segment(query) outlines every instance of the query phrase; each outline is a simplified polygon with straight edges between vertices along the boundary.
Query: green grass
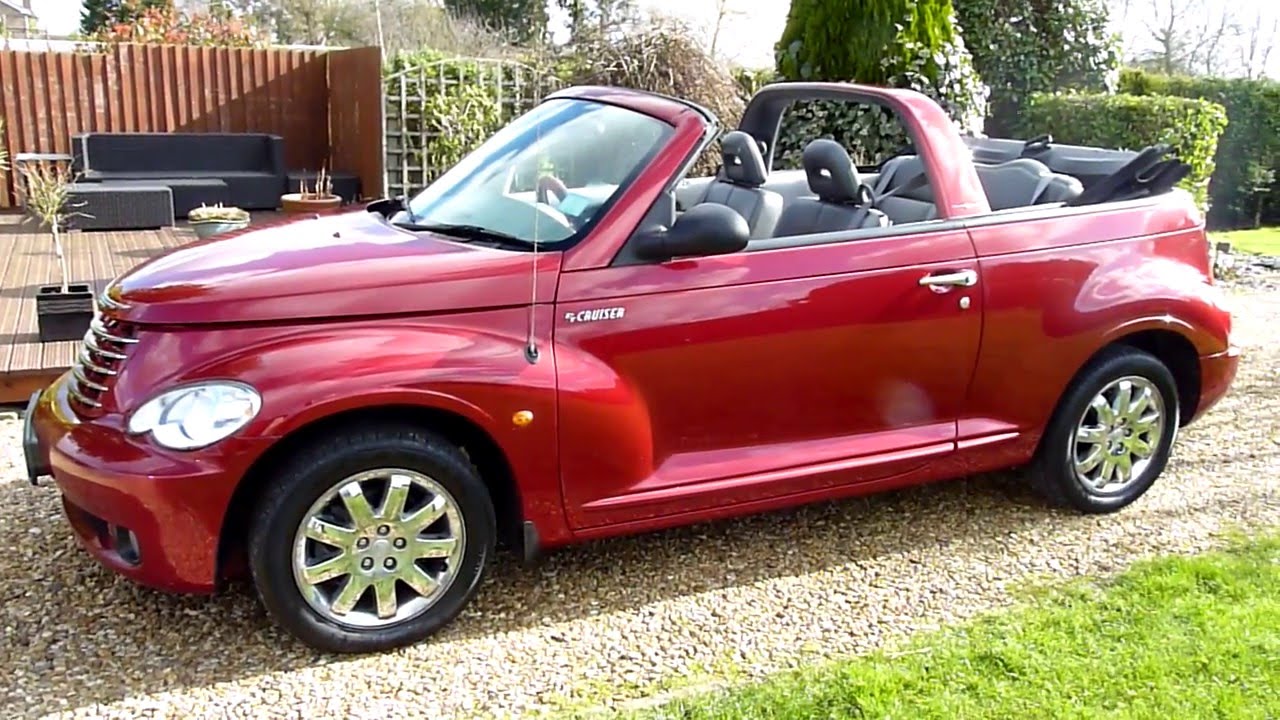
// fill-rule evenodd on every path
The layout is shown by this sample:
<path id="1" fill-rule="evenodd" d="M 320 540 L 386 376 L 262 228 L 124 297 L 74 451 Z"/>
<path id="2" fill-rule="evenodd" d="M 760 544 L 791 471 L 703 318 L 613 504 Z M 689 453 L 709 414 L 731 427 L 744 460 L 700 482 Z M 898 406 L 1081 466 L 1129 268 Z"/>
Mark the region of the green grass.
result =
<path id="1" fill-rule="evenodd" d="M 1082 581 L 1047 590 L 1036 590 L 1014 609 L 993 613 L 967 625 L 918 637 L 906 648 L 778 676 L 762 684 L 676 702 L 635 717 L 706 719 L 776 718 L 1280 718 L 1280 536 L 1251 541 L 1237 541 L 1222 551 L 1193 557 L 1160 559 L 1138 565 L 1108 582 Z"/>
<path id="2" fill-rule="evenodd" d="M 1246 252 L 1273 255 L 1280 255 L 1280 226 L 1253 229 L 1210 233 L 1211 242 L 1227 241 L 1231 243 L 1234 250 Z"/>

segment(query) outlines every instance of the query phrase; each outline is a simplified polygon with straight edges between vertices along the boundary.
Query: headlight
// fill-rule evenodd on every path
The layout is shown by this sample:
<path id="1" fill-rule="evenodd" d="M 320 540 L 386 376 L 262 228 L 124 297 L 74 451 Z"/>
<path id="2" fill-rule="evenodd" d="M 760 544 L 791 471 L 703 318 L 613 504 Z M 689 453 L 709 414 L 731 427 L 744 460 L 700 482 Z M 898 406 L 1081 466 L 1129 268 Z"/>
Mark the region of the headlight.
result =
<path id="1" fill-rule="evenodd" d="M 237 431 L 254 418 L 261 406 L 261 398 L 253 388 L 243 384 L 225 381 L 219 381 L 191 385 L 165 392 L 146 402 L 131 415 L 128 424 L 129 432 L 135 434 L 151 434 L 155 442 L 165 447 L 180 450 L 191 450 L 211 445 Z"/>

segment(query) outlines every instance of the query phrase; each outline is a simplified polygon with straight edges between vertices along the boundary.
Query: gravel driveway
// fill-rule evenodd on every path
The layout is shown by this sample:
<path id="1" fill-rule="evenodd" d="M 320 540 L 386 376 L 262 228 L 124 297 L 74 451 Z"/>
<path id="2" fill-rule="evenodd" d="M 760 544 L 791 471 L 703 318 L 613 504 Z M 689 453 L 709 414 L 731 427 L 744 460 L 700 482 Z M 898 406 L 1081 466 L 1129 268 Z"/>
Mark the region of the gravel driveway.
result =
<path id="1" fill-rule="evenodd" d="M 992 475 L 886 495 L 579 547 L 554 555 L 538 570 L 500 564 L 471 608 L 440 638 L 396 653 L 355 659 L 315 655 L 273 630 L 244 585 L 213 600 L 164 596 L 116 579 L 73 546 L 51 486 L 31 487 L 22 479 L 18 426 L 14 419 L 0 421 L 1 534 L 10 543 L 0 555 L 0 629 L 0 718 L 46 715 L 139 717 L 449 717 L 474 714 L 509 715 L 654 691 L 707 673 L 757 674 L 819 657 L 867 650 L 907 633 L 1005 603 L 1004 586 L 1039 574 L 1062 576 L 1109 571 L 1154 552 L 1202 550 L 1227 526 L 1280 526 L 1280 376 L 1280 291 L 1236 297 L 1238 337 L 1246 351 L 1235 389 L 1210 416 L 1181 436 L 1168 473 L 1142 501 L 1116 516 L 1090 518 L 1045 510 L 1013 474 Z"/>

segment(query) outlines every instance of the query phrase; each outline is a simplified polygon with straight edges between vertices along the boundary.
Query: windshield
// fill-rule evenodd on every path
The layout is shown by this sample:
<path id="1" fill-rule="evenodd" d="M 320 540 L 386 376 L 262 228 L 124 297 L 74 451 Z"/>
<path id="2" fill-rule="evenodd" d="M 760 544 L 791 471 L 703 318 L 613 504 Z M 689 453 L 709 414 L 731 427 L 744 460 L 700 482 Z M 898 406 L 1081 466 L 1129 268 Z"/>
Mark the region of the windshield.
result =
<path id="1" fill-rule="evenodd" d="M 616 106 L 575 99 L 555 99 L 544 102 L 506 126 L 409 201 L 408 206 L 392 218 L 393 223 L 410 229 L 431 230 L 460 236 L 505 241 L 511 245 L 565 242 L 585 232 L 625 186 L 644 168 L 673 130 L 670 125 L 647 115 Z"/>

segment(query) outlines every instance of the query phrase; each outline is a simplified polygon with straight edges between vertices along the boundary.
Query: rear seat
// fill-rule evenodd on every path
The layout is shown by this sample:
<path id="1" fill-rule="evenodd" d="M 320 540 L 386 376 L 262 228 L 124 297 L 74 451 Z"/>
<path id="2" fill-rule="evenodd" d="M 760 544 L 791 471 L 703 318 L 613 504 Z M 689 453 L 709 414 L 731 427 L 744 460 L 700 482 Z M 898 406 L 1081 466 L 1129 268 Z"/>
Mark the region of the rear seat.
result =
<path id="1" fill-rule="evenodd" d="M 1034 204 L 1040 204 L 1066 202 L 1074 199 L 1084 192 L 1083 183 L 1078 179 L 1069 175 L 1050 172 L 1049 177 L 1043 181 L 1043 189 L 1034 197 Z"/>
<path id="2" fill-rule="evenodd" d="M 931 187 L 926 184 L 904 192 L 878 201 L 876 206 L 885 213 L 893 224 L 900 224 L 937 219 L 937 209 Z M 894 188 L 903 186 L 915 177 L 924 173 L 922 163 L 917 155 L 905 155 L 892 158 L 883 165 L 874 187 L 875 194 L 879 196 Z"/>
<path id="3" fill-rule="evenodd" d="M 847 151 L 838 143 L 829 139 L 818 139 L 808 143 L 803 152 L 802 159 L 810 190 L 817 198 L 801 197 L 790 203 L 784 210 L 777 224 L 774 237 L 786 237 L 885 226 L 890 223 L 883 212 L 862 205 L 859 198 L 861 183 L 857 171 Z"/>
<path id="4" fill-rule="evenodd" d="M 1054 173 L 1043 163 L 1029 158 L 1020 158 L 993 165 L 976 164 L 975 168 L 993 211 L 1058 202 L 1064 202 L 1078 196 L 1083 190 L 1082 184 L 1071 176 Z"/>
<path id="5" fill-rule="evenodd" d="M 1083 191 L 1083 185 L 1074 177 L 1053 172 L 1041 162 L 1028 158 L 1020 158 L 994 165 L 974 164 L 993 211 L 1072 200 Z M 938 216 L 931 187 L 926 185 L 882 200 L 876 205 L 885 212 L 893 223 L 898 224 L 934 219 Z M 877 196 L 905 184 L 924 171 L 919 156 L 909 155 L 894 158 L 885 163 L 875 187 Z"/>

